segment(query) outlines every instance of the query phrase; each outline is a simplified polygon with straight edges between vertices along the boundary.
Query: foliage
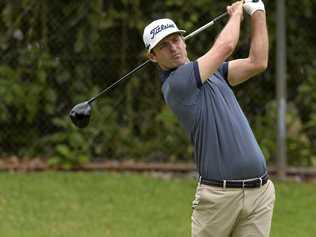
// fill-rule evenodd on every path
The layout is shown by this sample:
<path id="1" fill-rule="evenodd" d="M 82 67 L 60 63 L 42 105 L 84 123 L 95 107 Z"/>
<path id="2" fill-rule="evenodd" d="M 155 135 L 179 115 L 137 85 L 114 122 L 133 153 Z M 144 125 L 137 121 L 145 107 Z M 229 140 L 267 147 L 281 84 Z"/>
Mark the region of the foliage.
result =
<path id="1" fill-rule="evenodd" d="M 157 17 L 171 17 L 183 28 L 190 32 L 224 11 L 227 1 L 201 1 L 173 0 L 152 2 L 143 0 L 129 1 L 124 0 L 112 1 L 91 0 L 51 1 L 22 0 L 18 1 L 0 1 L 0 125 L 2 129 L 0 136 L 0 155 L 35 156 L 47 157 L 52 165 L 60 165 L 68 167 L 80 164 L 92 159 L 141 159 L 167 161 L 192 160 L 192 146 L 188 137 L 164 103 L 160 91 L 159 71 L 154 65 L 150 65 L 114 89 L 93 105 L 93 112 L 89 127 L 79 130 L 72 125 L 67 115 L 72 106 L 93 96 L 107 86 L 111 84 L 144 60 L 145 52 L 142 41 L 142 30 L 147 23 Z M 316 85 L 315 66 L 316 59 L 315 36 L 312 29 L 315 18 L 316 2 L 309 0 L 287 2 L 288 85 L 289 111 L 287 116 L 288 122 L 288 152 L 290 164 L 299 165 L 315 165 L 316 129 L 315 89 Z M 266 72 L 235 89 L 236 94 L 258 138 L 260 144 L 268 160 L 273 162 L 275 158 L 276 107 L 274 102 L 275 92 L 275 47 L 276 43 L 275 2 L 265 1 L 267 8 L 270 40 L 270 66 Z M 222 28 L 225 20 L 187 42 L 190 59 L 194 60 L 206 51 Z M 248 55 L 250 18 L 245 16 L 239 45 L 233 57 L 244 57 Z M 306 30 L 302 25 L 310 25 L 312 30 Z"/>
<path id="2" fill-rule="evenodd" d="M 294 103 L 290 103 L 287 107 L 286 123 L 287 131 L 287 138 L 288 164 L 291 165 L 310 166 L 315 165 L 316 161 L 316 156 L 313 152 L 313 146 L 304 128 L 305 128 L 303 123 L 299 116 L 298 110 Z M 275 162 L 276 160 L 277 139 L 276 135 L 278 119 L 277 118 L 277 106 L 274 100 L 266 104 L 265 109 L 264 115 L 256 117 L 255 126 L 255 134 L 266 158 L 270 161 Z"/>

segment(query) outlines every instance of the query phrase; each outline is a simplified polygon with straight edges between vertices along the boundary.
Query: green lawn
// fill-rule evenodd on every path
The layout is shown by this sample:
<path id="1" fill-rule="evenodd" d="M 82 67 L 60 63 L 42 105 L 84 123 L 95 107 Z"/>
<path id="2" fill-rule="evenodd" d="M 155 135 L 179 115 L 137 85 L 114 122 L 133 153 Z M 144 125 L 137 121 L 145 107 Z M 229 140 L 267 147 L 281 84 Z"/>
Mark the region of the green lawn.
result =
<path id="1" fill-rule="evenodd" d="M 195 189 L 195 182 L 191 179 L 180 179 L 164 180 L 142 175 L 126 174 L 84 173 L 49 173 L 14 174 L 6 173 L 0 173 L 0 237 L 39 237 L 60 236 L 75 237 L 87 236 L 96 237 L 101 236 L 112 237 L 179 237 L 190 236 L 190 225 L 191 203 Z M 277 197 L 272 230 L 272 236 L 309 237 L 316 236 L 316 225 L 314 224 L 316 216 L 316 185 L 310 184 L 286 183 L 276 183 Z"/>

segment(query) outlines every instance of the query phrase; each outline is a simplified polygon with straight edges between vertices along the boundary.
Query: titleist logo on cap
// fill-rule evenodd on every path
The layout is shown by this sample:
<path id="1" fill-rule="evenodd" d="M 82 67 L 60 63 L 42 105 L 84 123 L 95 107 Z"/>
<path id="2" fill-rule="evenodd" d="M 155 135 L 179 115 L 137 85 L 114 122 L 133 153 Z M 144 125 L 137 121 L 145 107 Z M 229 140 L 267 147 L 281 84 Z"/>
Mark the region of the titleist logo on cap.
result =
<path id="1" fill-rule="evenodd" d="M 155 35 L 156 35 L 160 32 L 166 29 L 171 28 L 175 28 L 175 25 L 174 24 L 170 24 L 162 25 L 164 24 L 160 25 L 159 25 L 154 28 L 150 31 L 151 37 L 151 39 L 154 39 Z"/>
<path id="2" fill-rule="evenodd" d="M 167 36 L 174 33 L 181 33 L 181 34 L 185 32 L 184 30 L 179 30 L 177 26 L 172 20 L 167 18 L 162 18 L 164 19 L 159 19 L 152 22 L 144 28 L 143 37 L 144 44 L 148 51 L 149 52 L 163 39 Z"/>

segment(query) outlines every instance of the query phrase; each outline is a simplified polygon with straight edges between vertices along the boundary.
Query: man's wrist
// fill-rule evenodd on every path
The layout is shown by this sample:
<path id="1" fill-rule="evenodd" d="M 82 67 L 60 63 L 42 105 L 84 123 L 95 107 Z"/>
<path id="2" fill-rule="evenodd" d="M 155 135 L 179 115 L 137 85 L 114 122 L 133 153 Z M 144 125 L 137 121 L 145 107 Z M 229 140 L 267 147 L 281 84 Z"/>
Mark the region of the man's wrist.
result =
<path id="1" fill-rule="evenodd" d="M 241 12 L 236 12 L 231 16 L 242 19 L 243 15 L 243 13 Z"/>
<path id="2" fill-rule="evenodd" d="M 251 15 L 252 17 L 263 16 L 266 14 L 265 11 L 261 10 L 258 10 L 256 11 Z"/>

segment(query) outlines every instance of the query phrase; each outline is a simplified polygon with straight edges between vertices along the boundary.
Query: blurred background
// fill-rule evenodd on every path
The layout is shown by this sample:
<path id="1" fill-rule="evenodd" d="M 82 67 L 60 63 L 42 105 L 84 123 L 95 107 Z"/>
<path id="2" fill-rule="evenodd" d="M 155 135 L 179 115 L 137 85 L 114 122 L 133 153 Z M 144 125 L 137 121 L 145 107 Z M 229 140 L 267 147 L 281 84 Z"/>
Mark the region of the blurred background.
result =
<path id="1" fill-rule="evenodd" d="M 156 18 L 169 17 L 189 33 L 207 23 L 222 12 L 231 1 L 203 0 L 174 0 L 156 1 L 134 0 L 0 0 L 0 170 L 9 172 L 0 172 L 0 236 L 10 237 L 47 236 L 87 236 L 136 237 L 189 236 L 190 230 L 191 202 L 194 197 L 196 182 L 192 177 L 194 173 L 193 150 L 188 138 L 174 116 L 164 103 L 160 89 L 159 70 L 156 65 L 151 64 L 120 84 L 94 103 L 91 120 L 88 128 L 78 129 L 71 123 L 68 114 L 73 106 L 92 97 L 146 60 L 142 37 L 143 27 Z M 266 0 L 270 46 L 269 65 L 267 71 L 235 88 L 234 91 L 248 119 L 268 162 L 271 174 L 279 174 L 280 179 L 293 173 L 298 177 L 316 177 L 316 44 L 315 24 L 316 0 L 291 1 L 279 0 Z M 276 189 L 276 201 L 271 232 L 274 237 L 292 236 L 309 237 L 315 236 L 315 182 L 293 182 L 292 178 L 285 181 L 272 176 Z M 209 49 L 226 22 L 227 17 L 186 42 L 190 59 L 195 60 Z M 250 18 L 245 15 L 239 45 L 231 58 L 245 57 L 249 54 Z M 148 170 L 173 171 L 190 171 L 183 176 L 174 173 L 148 172 L 139 173 L 123 172 L 108 172 L 107 161 L 118 170 L 133 170 L 144 171 Z M 85 170 L 84 166 L 101 172 L 53 172 L 57 169 L 68 170 Z M 49 172 L 19 172 L 44 170 Z"/>
<path id="2" fill-rule="evenodd" d="M 175 20 L 179 27 L 190 32 L 205 24 L 224 11 L 229 1 L 201 0 L 197 1 L 179 0 L 154 1 L 134 0 L 71 0 L 67 1 L 27 0 L 0 0 L 0 159 L 32 160 L 36 158 L 46 162 L 51 166 L 73 167 L 92 161 L 117 160 L 127 160 L 157 162 L 193 162 L 193 150 L 184 132 L 171 112 L 164 103 L 160 90 L 159 69 L 154 65 L 149 65 L 118 86 L 95 103 L 90 124 L 86 129 L 78 129 L 72 125 L 67 113 L 75 104 L 87 100 L 122 76 L 145 60 L 145 52 L 142 40 L 142 32 L 145 25 L 158 17 L 169 17 Z M 286 1 L 286 15 L 284 28 L 286 35 L 286 97 L 287 103 L 285 120 L 286 124 L 286 165 L 297 167 L 316 167 L 316 48 L 315 21 L 316 2 L 311 0 L 301 1 Z M 277 1 L 265 1 L 266 6 L 270 41 L 269 69 L 259 76 L 233 89 L 254 131 L 260 145 L 270 166 L 278 165 L 278 153 L 277 51 L 277 24 L 279 20 L 277 12 Z M 217 35 L 223 27 L 227 19 L 225 19 L 187 42 L 190 60 L 194 60 L 208 50 Z M 250 19 L 245 15 L 240 41 L 232 58 L 247 57 L 249 48 Z"/>

